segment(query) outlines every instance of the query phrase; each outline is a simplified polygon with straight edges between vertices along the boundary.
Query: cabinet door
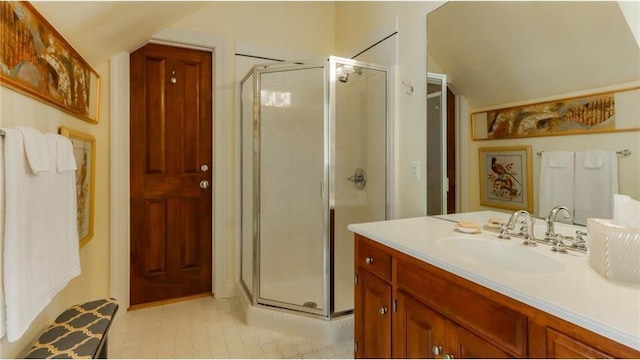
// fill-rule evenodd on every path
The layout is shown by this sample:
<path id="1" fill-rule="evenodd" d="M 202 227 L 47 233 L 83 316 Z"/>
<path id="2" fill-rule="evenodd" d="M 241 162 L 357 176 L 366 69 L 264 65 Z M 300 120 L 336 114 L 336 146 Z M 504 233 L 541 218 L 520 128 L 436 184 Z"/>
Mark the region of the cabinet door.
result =
<path id="1" fill-rule="evenodd" d="M 546 337 L 547 341 L 547 358 L 610 358 L 611 356 L 601 352 L 590 346 L 580 341 L 563 334 L 552 329 L 548 328 Z"/>
<path id="2" fill-rule="evenodd" d="M 393 352 L 394 358 L 442 358 L 446 349 L 445 339 L 446 319 L 435 312 L 428 307 L 402 292 L 398 290 L 397 297 L 397 308 L 394 314 L 393 335 Z"/>
<path id="3" fill-rule="evenodd" d="M 512 358 L 510 355 L 465 329 L 451 322 L 448 322 L 447 327 L 447 339 L 449 343 L 447 346 L 447 355 L 460 359 L 465 358 Z"/>
<path id="4" fill-rule="evenodd" d="M 391 358 L 391 315 L 390 311 L 391 297 L 391 285 L 376 276 L 365 270 L 358 268 L 358 282 L 356 286 L 355 297 L 355 340 L 357 344 L 356 358 Z"/>

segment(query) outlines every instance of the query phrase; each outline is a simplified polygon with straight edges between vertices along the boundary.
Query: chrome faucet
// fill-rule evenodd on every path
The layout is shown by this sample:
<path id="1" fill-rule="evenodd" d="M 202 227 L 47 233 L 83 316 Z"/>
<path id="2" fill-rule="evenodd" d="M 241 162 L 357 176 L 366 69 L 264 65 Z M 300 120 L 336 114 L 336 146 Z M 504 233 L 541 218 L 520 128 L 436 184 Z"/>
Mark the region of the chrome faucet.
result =
<path id="1" fill-rule="evenodd" d="M 563 209 L 569 216 L 565 215 L 564 220 L 572 220 L 573 218 L 571 211 L 565 206 L 558 205 L 553 208 L 545 219 L 547 227 L 544 240 L 545 242 L 552 243 L 556 241 L 556 235 L 554 228 L 554 223 L 556 220 L 558 213 Z"/>
<path id="2" fill-rule="evenodd" d="M 538 245 L 533 235 L 534 220 L 530 213 L 524 210 L 518 210 L 512 214 L 507 223 L 507 228 L 511 230 L 515 228 L 517 222 L 520 217 L 525 216 L 525 222 L 527 226 L 525 227 L 526 231 L 523 235 L 524 239 L 523 245 L 534 247 Z"/>

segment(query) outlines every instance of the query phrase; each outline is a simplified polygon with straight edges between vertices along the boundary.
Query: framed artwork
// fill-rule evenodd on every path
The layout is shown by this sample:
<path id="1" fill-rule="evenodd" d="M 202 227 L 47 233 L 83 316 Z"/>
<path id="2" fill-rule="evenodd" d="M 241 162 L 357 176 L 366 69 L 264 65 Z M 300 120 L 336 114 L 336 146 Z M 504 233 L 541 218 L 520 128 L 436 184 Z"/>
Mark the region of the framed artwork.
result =
<path id="1" fill-rule="evenodd" d="M 515 210 L 521 210 L 533 211 L 531 146 L 515 146 L 511 147 L 493 147 L 479 148 L 480 186 L 480 204 L 484 206 Z"/>
<path id="2" fill-rule="evenodd" d="M 0 83 L 17 91 L 53 106 L 90 123 L 98 123 L 100 76 L 81 56 L 36 10 L 28 1 L 2 1 L 0 5 Z"/>
<path id="3" fill-rule="evenodd" d="M 73 145 L 73 151 L 77 166 L 76 175 L 77 209 L 77 215 L 78 231 L 81 248 L 93 237 L 94 213 L 95 185 L 95 138 L 94 136 L 64 127 L 60 127 L 59 132 L 62 135 L 70 139 Z"/>
<path id="4" fill-rule="evenodd" d="M 639 87 L 618 91 L 571 98 L 567 98 L 518 106 L 490 110 L 473 113 L 471 118 L 473 135 L 473 140 L 488 140 L 548 136 L 629 131 L 640 131 L 640 124 L 637 120 L 640 115 L 637 104 L 640 99 Z"/>

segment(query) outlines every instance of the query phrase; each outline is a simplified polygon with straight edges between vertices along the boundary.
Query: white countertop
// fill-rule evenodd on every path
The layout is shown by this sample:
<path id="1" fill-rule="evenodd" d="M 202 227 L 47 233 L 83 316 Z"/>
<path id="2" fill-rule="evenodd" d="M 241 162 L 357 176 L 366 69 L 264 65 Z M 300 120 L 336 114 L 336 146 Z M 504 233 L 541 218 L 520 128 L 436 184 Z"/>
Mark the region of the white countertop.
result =
<path id="1" fill-rule="evenodd" d="M 546 255 L 562 262 L 563 269 L 557 272 L 517 272 L 498 268 L 492 264 L 466 260 L 438 246 L 438 240 L 453 237 L 459 238 L 482 239 L 500 242 L 513 246 L 522 247 L 522 239 L 500 240 L 496 233 L 485 231 L 480 234 L 464 234 L 454 230 L 456 221 L 473 221 L 483 225 L 490 218 L 508 220 L 509 214 L 492 211 L 477 212 L 438 216 L 442 218 L 424 217 L 348 225 L 348 229 L 394 249 L 464 278 L 601 335 L 640 351 L 640 287 L 607 281 L 588 265 L 586 255 L 570 251 L 567 255 L 551 252 L 551 246 L 540 244 L 536 247 L 525 249 Z"/>

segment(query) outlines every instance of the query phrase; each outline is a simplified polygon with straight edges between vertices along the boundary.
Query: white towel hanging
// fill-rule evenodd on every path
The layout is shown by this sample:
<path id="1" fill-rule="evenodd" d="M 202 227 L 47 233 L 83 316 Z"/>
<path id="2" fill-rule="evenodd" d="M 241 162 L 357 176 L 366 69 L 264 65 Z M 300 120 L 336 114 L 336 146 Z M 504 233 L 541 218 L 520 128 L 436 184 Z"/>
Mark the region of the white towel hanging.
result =
<path id="1" fill-rule="evenodd" d="M 540 180 L 538 200 L 539 216 L 543 218 L 547 216 L 551 209 L 558 205 L 564 205 L 573 211 L 574 197 L 573 189 L 574 169 L 574 152 L 566 151 L 546 151 L 541 154 Z"/>
<path id="2" fill-rule="evenodd" d="M 575 208 L 574 217 L 574 221 L 579 224 L 586 225 L 586 218 L 600 218 L 611 219 L 613 215 L 613 195 L 618 192 L 618 182 L 617 155 L 615 151 L 599 150 L 590 150 L 589 152 L 585 151 L 576 152 L 575 171 L 574 202 Z"/>
<path id="3" fill-rule="evenodd" d="M 15 127 L 22 136 L 27 159 L 33 173 L 38 174 L 49 172 L 50 170 L 49 156 L 45 136 L 41 132 L 36 129 L 25 127 Z"/>
<path id="4" fill-rule="evenodd" d="M 5 292 L 6 312 L 6 330 L 8 341 L 13 342 L 21 338 L 32 322 L 58 292 L 64 288 L 72 278 L 80 274 L 79 245 L 77 226 L 75 175 L 72 171 L 61 173 L 54 171 L 35 174 L 26 166 L 23 138 L 17 129 L 5 129 L 5 217 L 3 275 Z M 45 141 L 48 164 L 56 165 L 57 145 L 54 137 L 47 137 Z"/>

